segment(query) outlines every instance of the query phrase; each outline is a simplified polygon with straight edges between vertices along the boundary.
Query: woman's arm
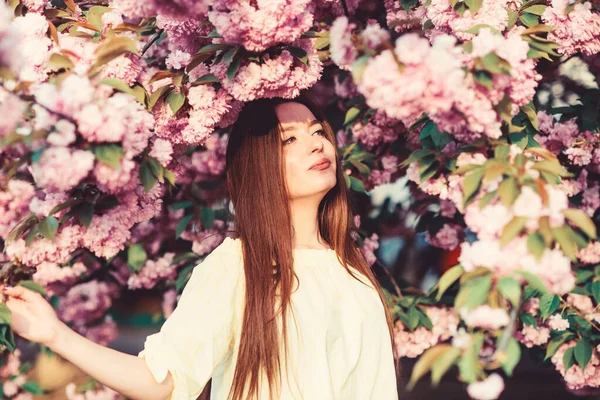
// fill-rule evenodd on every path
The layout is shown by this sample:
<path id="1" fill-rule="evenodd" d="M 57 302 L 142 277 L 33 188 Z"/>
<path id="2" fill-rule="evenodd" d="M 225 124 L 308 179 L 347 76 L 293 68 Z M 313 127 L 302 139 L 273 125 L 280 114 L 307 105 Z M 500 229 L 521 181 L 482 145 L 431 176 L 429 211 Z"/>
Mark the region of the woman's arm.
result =
<path id="1" fill-rule="evenodd" d="M 99 382 L 132 399 L 161 400 L 167 398 L 173 389 L 173 382 L 169 373 L 163 383 L 157 383 L 146 364 L 145 360 L 139 357 L 123 353 L 97 344 L 71 330 L 68 326 L 58 319 L 54 310 L 42 296 L 21 286 L 10 288 L 4 288 L 3 293 L 7 296 L 6 304 L 12 313 L 12 327 L 14 332 L 28 340 L 45 345 L 55 352 L 74 364 Z"/>

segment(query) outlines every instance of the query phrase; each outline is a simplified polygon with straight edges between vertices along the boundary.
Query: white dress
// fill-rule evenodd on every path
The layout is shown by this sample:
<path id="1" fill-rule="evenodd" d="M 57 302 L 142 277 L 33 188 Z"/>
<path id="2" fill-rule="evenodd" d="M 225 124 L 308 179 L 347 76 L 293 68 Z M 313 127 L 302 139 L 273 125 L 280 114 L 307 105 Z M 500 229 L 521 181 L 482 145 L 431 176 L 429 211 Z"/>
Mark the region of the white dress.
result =
<path id="1" fill-rule="evenodd" d="M 299 287 L 291 296 L 291 306 L 294 312 L 288 316 L 288 351 L 287 376 L 282 377 L 281 400 L 398 400 L 392 348 L 383 307 L 378 295 L 365 277 L 358 275 L 368 286 L 361 284 L 344 269 L 333 250 L 294 249 L 294 268 L 299 280 Z M 244 306 L 245 285 L 241 244 L 241 240 L 228 238 L 202 262 L 196 266 L 176 308 L 158 333 L 148 336 L 139 357 L 143 357 L 157 382 L 162 382 L 170 371 L 175 385 L 169 400 L 195 400 L 212 376 L 211 400 L 226 400 L 231 386 L 237 358 Z M 261 384 L 260 400 L 269 400 L 268 385 Z M 282 369 L 286 371 L 286 364 L 282 359 Z"/>

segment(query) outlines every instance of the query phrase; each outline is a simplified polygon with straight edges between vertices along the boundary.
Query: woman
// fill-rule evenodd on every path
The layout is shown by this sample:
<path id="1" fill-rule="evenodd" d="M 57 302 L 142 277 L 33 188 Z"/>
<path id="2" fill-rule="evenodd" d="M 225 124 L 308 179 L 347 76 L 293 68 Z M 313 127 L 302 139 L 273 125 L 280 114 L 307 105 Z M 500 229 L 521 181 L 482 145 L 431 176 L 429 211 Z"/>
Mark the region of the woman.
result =
<path id="1" fill-rule="evenodd" d="M 309 101 L 302 98 L 294 100 L 259 100 L 246 105 L 232 131 L 227 150 L 227 181 L 234 212 L 236 238 L 228 238 L 195 268 L 175 310 L 157 334 L 150 335 L 138 357 L 124 354 L 95 344 L 74 332 L 58 320 L 51 306 L 40 296 L 20 286 L 3 290 L 13 314 L 13 330 L 26 339 L 44 344 L 102 383 L 132 399 L 196 399 L 211 377 L 211 399 L 290 399 L 397 400 L 397 364 L 393 360 L 391 318 L 384 304 L 382 292 L 351 236 L 352 216 L 332 130 Z"/>

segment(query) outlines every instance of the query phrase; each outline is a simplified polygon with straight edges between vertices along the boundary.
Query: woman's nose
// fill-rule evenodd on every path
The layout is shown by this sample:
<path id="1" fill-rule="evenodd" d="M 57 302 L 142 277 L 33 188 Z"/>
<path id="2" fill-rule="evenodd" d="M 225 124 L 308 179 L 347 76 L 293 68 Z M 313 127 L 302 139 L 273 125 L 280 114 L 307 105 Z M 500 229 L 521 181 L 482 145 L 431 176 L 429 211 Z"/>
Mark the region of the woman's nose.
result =
<path id="1" fill-rule="evenodd" d="M 314 138 L 311 138 L 310 147 L 310 153 L 312 153 L 316 151 L 322 151 L 324 146 L 323 141 L 316 137 L 312 137 Z"/>

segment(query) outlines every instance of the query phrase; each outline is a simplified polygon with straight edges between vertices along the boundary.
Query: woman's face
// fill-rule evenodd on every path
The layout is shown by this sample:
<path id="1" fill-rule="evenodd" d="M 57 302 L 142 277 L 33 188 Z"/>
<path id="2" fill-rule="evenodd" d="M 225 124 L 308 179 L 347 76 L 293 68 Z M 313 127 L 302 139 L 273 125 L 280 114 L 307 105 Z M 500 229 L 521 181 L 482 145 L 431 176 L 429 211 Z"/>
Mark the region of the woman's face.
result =
<path id="1" fill-rule="evenodd" d="M 291 200 L 312 197 L 316 195 L 320 196 L 320 200 L 336 183 L 336 155 L 334 144 L 327 139 L 324 128 L 309 109 L 300 103 L 288 102 L 276 106 L 276 113 L 283 130 L 282 135 L 283 156 L 285 169 L 285 177 L 289 195 Z"/>

